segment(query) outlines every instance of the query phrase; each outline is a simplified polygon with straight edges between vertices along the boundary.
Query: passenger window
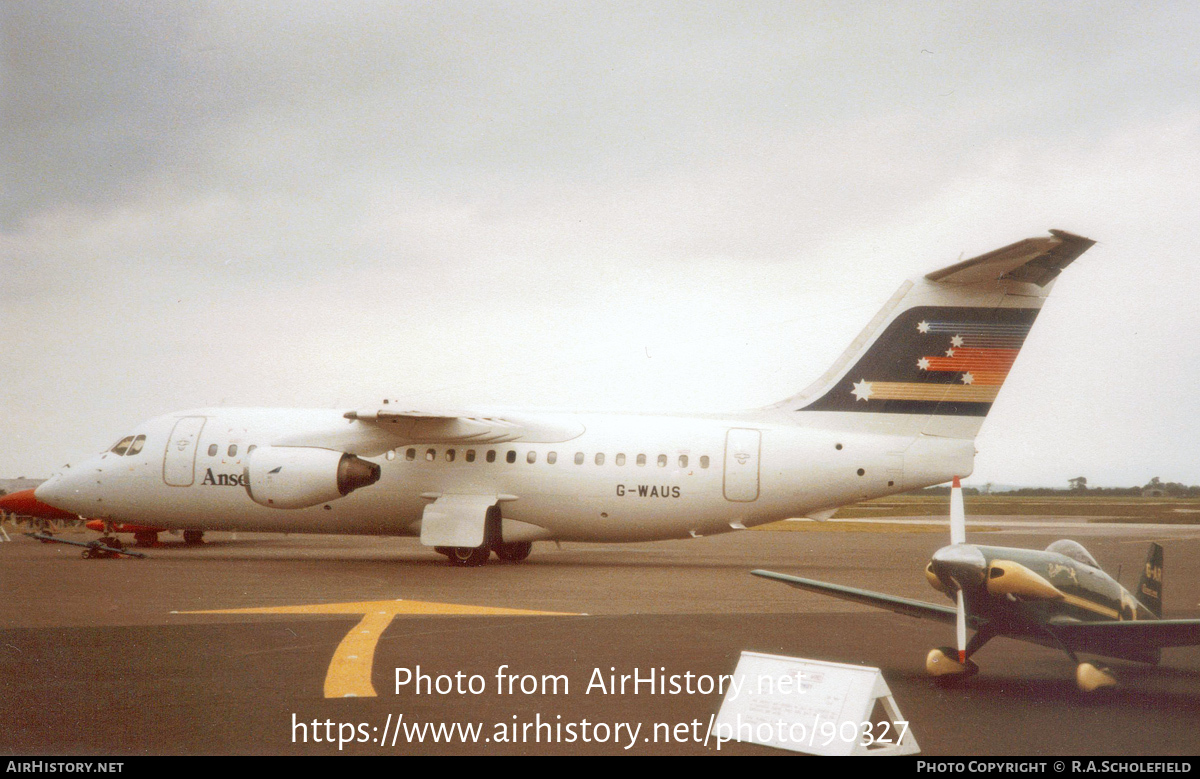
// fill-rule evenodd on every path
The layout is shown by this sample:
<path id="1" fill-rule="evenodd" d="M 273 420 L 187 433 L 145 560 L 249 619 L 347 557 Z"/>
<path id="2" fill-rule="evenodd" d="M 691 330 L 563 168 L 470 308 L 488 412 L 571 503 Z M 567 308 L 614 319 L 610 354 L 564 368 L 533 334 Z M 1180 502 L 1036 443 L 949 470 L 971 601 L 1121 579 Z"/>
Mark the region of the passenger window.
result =
<path id="1" fill-rule="evenodd" d="M 585 457 L 584 453 L 578 451 L 575 455 L 574 460 L 575 464 L 579 465 L 583 464 Z"/>
<path id="2" fill-rule="evenodd" d="M 469 463 L 475 461 L 476 452 L 472 449 L 468 449 L 465 454 L 465 461 Z"/>
<path id="3" fill-rule="evenodd" d="M 626 461 L 626 457 L 624 453 L 617 453 L 615 460 L 616 465 L 620 466 L 624 465 Z"/>
<path id="4" fill-rule="evenodd" d="M 547 453 L 547 463 L 552 465 L 556 463 L 557 457 L 557 453 L 554 451 L 552 451 Z"/>
<path id="5" fill-rule="evenodd" d="M 411 461 L 415 460 L 416 454 L 415 448 L 408 448 L 405 454 L 405 458 L 407 461 Z"/>
<path id="6" fill-rule="evenodd" d="M 447 449 L 445 456 L 447 462 L 452 462 L 455 460 L 456 452 L 454 449 Z"/>
<path id="7" fill-rule="evenodd" d="M 639 466 L 646 466 L 646 454 L 638 454 L 636 460 L 636 464 Z"/>
<path id="8" fill-rule="evenodd" d="M 700 467 L 706 470 L 709 466 L 709 456 L 700 456 Z"/>
<path id="9" fill-rule="evenodd" d="M 393 461 L 396 457 L 396 449 L 390 449 L 385 454 L 385 458 L 389 461 Z M 247 454 L 251 451 L 248 449 Z"/>
<path id="10" fill-rule="evenodd" d="M 124 455 L 133 440 L 133 436 L 126 436 L 113 446 L 110 451 L 118 455 Z"/>
<path id="11" fill-rule="evenodd" d="M 679 455 L 679 467 L 684 468 L 688 466 L 688 455 Z"/>
<path id="12" fill-rule="evenodd" d="M 247 455 L 248 455 L 254 451 L 257 447 L 256 445 L 250 445 L 247 449 Z"/>
<path id="13" fill-rule="evenodd" d="M 227 452 L 229 457 L 234 457 L 237 455 L 238 447 L 236 444 L 231 444 L 228 448 Z"/>
<path id="14" fill-rule="evenodd" d="M 431 448 L 426 451 L 425 459 L 428 461 L 434 461 L 436 456 L 436 451 Z"/>
<path id="15" fill-rule="evenodd" d="M 209 446 L 208 451 L 208 455 L 211 457 L 217 455 L 218 449 L 218 445 L 214 443 Z"/>
<path id="16" fill-rule="evenodd" d="M 493 463 L 496 458 L 496 454 L 495 450 L 488 450 L 486 454 L 486 458 L 485 458 L 488 463 Z"/>
<path id="17" fill-rule="evenodd" d="M 527 454 L 527 463 L 532 464 L 536 462 L 537 457 L 536 452 L 531 450 Z"/>
<path id="18" fill-rule="evenodd" d="M 514 463 L 516 460 L 516 454 L 515 450 L 509 450 L 506 454 L 505 458 L 507 463 Z"/>
<path id="19" fill-rule="evenodd" d="M 605 455 L 602 453 L 597 453 L 595 456 L 595 464 L 599 466 L 604 464 L 605 460 Z"/>
<path id="20" fill-rule="evenodd" d="M 665 467 L 668 462 L 668 457 L 664 454 L 660 454 L 657 459 L 657 463 L 658 467 Z"/>
<path id="21" fill-rule="evenodd" d="M 125 455 L 136 455 L 142 450 L 145 440 L 145 435 L 139 435 L 134 439 Z"/>

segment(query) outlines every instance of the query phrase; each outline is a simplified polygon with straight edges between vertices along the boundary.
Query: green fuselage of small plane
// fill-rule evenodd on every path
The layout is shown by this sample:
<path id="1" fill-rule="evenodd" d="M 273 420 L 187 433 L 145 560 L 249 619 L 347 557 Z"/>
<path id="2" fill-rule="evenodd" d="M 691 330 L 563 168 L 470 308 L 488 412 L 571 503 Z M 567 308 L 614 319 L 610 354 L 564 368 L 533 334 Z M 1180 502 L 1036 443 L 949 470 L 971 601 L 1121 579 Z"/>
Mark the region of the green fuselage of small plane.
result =
<path id="1" fill-rule="evenodd" d="M 1071 624 L 1158 619 L 1155 614 L 1100 568 L 1057 552 L 963 544 L 943 548 L 935 554 L 927 572 L 931 585 L 955 599 L 956 583 L 962 587 L 966 612 L 972 625 L 987 635 L 1018 638 L 1057 648 L 1146 662 L 1158 662 L 1159 648 L 1114 636 L 1089 634 L 1068 629 Z"/>

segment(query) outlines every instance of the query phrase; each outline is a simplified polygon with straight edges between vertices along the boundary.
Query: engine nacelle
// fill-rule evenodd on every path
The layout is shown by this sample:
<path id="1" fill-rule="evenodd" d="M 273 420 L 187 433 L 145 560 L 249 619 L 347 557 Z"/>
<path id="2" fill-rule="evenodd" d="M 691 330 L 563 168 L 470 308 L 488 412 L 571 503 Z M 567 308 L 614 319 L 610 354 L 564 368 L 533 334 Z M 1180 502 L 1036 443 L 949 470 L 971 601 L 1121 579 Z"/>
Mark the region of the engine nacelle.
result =
<path id="1" fill-rule="evenodd" d="M 381 473 L 380 466 L 351 454 L 315 447 L 267 447 L 259 447 L 249 455 L 244 470 L 244 482 L 248 494 L 255 502 L 268 507 L 286 509 L 306 508 L 337 499 L 359 488 L 373 484 L 379 480 Z"/>

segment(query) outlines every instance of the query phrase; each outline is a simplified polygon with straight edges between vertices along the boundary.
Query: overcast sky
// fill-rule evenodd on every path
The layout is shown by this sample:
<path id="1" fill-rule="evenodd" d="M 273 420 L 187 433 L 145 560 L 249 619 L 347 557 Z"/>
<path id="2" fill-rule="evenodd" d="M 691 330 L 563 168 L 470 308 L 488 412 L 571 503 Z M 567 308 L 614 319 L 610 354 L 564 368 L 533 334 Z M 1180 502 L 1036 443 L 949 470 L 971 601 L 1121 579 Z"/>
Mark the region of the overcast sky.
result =
<path id="1" fill-rule="evenodd" d="M 0 477 L 39 476 L 101 450 L 147 417 L 206 404 L 359 408 L 391 396 L 431 408 L 468 408 L 477 403 L 597 410 L 723 411 L 763 406 L 796 392 L 822 373 L 904 279 L 1057 227 L 1100 242 L 1063 274 L 980 435 L 975 482 L 1061 485 L 1080 474 L 1099 486 L 1200 480 L 1199 356 L 1191 338 L 1200 332 L 1200 4 L 1180 3 L 664 3 L 60 2 L 4 0 L 0 111 L 0 335 Z"/>

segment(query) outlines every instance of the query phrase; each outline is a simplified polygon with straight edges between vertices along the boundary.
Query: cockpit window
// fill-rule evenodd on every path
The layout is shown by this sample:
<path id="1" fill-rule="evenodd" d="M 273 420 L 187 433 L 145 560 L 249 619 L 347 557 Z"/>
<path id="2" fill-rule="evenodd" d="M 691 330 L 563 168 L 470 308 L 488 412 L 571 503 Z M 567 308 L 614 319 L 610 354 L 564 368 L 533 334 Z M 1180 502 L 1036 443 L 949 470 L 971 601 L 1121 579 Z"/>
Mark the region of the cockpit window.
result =
<path id="1" fill-rule="evenodd" d="M 1048 546 L 1045 551 L 1054 553 L 1058 553 L 1091 567 L 1098 568 L 1100 567 L 1093 557 L 1087 551 L 1081 544 L 1072 540 L 1064 539 L 1055 542 Z"/>
<path id="2" fill-rule="evenodd" d="M 144 445 L 146 437 L 145 435 L 139 435 L 134 438 L 125 455 L 130 456 L 138 454 L 142 449 Z"/>
<path id="3" fill-rule="evenodd" d="M 114 445 L 110 451 L 118 455 L 124 455 L 127 450 L 134 439 L 134 436 L 126 436 L 119 441 L 116 445 Z"/>

